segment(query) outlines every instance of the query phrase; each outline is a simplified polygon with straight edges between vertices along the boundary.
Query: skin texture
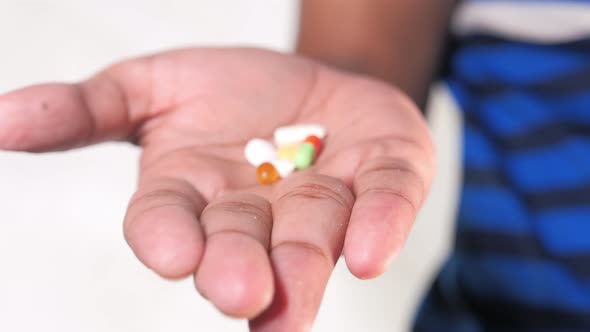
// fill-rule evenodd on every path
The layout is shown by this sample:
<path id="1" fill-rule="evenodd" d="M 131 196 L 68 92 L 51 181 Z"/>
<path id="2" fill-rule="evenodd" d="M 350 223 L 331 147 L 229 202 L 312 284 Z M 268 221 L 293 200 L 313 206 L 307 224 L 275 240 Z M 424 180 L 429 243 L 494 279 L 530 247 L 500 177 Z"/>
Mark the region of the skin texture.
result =
<path id="1" fill-rule="evenodd" d="M 421 106 L 425 105 L 431 83 L 440 64 L 451 14 L 458 0 L 367 0 L 363 1 L 319 0 L 301 0 L 300 28 L 297 46 L 298 52 L 335 66 L 383 80 L 395 85 Z"/>
<path id="2" fill-rule="evenodd" d="M 308 331 L 315 317 L 327 282 L 336 261 L 343 251 L 349 270 L 360 278 L 372 278 L 382 273 L 401 248 L 430 187 L 434 163 L 434 152 L 425 121 L 410 99 L 388 84 L 330 68 L 300 57 L 253 49 L 186 49 L 130 60 L 115 65 L 82 82 L 74 84 L 45 84 L 25 88 L 0 96 L 0 149 L 36 152 L 62 150 L 110 140 L 132 141 L 142 147 L 139 186 L 130 202 L 124 224 L 125 237 L 135 254 L 146 266 L 165 278 L 181 278 L 193 275 L 198 291 L 228 316 L 249 318 L 252 331 Z M 322 123 L 329 132 L 322 154 L 311 169 L 294 174 L 274 186 L 257 185 L 254 168 L 247 164 L 243 154 L 245 143 L 252 137 L 270 138 L 275 127 L 298 123 Z"/>

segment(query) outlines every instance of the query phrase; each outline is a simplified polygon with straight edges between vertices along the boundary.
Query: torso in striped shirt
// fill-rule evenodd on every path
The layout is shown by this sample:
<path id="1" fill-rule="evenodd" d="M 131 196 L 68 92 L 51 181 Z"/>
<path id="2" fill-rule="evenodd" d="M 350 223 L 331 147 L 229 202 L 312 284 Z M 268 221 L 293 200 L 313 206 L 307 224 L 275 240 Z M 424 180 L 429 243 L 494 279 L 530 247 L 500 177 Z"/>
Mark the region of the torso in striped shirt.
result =
<path id="1" fill-rule="evenodd" d="M 464 113 L 464 175 L 455 246 L 451 257 L 441 272 L 419 315 L 416 331 L 590 331 L 590 1 L 502 1 L 481 0 L 465 2 L 457 12 L 453 28 L 459 44 L 453 55 L 448 83 Z"/>

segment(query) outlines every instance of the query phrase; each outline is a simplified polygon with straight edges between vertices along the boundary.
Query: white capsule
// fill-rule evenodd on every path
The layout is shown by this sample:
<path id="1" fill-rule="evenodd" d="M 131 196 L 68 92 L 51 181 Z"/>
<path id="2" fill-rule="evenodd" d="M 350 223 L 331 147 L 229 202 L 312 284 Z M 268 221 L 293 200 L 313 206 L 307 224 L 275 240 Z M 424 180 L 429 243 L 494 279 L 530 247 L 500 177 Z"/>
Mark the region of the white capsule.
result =
<path id="1" fill-rule="evenodd" d="M 245 151 L 245 156 L 248 162 L 252 165 L 256 167 L 265 162 L 270 162 L 277 159 L 276 150 L 273 144 L 269 141 L 260 138 L 256 138 L 251 140 L 246 144 Z"/>
<path id="2" fill-rule="evenodd" d="M 279 174 L 280 174 L 281 178 L 285 178 L 292 173 L 295 169 L 295 165 L 293 161 L 282 159 L 276 159 L 271 162 Z"/>
<path id="3" fill-rule="evenodd" d="M 314 135 L 321 139 L 324 139 L 327 131 L 325 127 L 317 124 L 303 124 L 299 125 L 286 126 L 275 129 L 274 136 L 275 145 L 280 147 L 280 146 L 298 143 L 300 143 L 305 140 L 309 136 Z"/>

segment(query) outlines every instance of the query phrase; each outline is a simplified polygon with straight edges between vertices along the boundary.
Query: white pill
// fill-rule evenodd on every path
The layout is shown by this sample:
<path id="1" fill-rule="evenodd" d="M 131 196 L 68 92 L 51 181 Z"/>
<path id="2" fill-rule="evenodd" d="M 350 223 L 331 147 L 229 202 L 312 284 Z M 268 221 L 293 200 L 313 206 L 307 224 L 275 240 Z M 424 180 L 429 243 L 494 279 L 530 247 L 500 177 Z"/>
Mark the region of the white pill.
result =
<path id="1" fill-rule="evenodd" d="M 245 156 L 248 162 L 252 165 L 256 167 L 265 162 L 270 162 L 277 159 L 276 150 L 273 144 L 269 141 L 260 138 L 256 138 L 251 140 L 246 144 L 245 151 Z"/>
<path id="2" fill-rule="evenodd" d="M 299 143 L 303 142 L 307 137 L 312 135 L 316 136 L 321 139 L 324 139 L 327 131 L 325 127 L 317 124 L 303 124 L 299 125 L 285 126 L 276 129 L 274 133 L 274 139 L 276 146 L 280 146 L 292 144 Z"/>
<path id="3" fill-rule="evenodd" d="M 280 174 L 281 178 L 285 178 L 292 173 L 295 169 L 295 165 L 293 161 L 282 159 L 276 159 L 271 162 L 279 174 Z"/>

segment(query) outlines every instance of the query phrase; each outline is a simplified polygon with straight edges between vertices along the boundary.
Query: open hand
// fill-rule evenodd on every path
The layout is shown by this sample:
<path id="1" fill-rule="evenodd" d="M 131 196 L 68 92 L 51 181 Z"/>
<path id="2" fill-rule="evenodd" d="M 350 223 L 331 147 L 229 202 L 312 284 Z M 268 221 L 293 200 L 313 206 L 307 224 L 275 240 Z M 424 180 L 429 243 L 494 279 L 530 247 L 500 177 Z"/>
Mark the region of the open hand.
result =
<path id="1" fill-rule="evenodd" d="M 316 315 L 327 281 L 342 250 L 351 273 L 361 278 L 372 278 L 382 273 L 401 248 L 429 189 L 433 171 L 434 153 L 425 121 L 410 100 L 388 84 L 331 69 L 303 58 L 255 49 L 187 49 L 126 61 L 108 68 L 86 81 L 75 84 L 48 84 L 30 87 L 0 96 L 0 149 L 37 152 L 66 149 L 109 140 L 126 140 L 142 146 L 141 169 L 138 190 L 130 201 L 124 225 L 126 239 L 138 258 L 148 267 L 166 278 L 179 278 L 194 274 L 197 289 L 226 315 L 249 318 L 252 331 L 308 331 Z M 312 168 L 294 174 L 272 186 L 257 185 L 254 168 L 243 157 L 245 142 L 254 137 L 270 138 L 276 127 L 297 123 L 320 123 L 329 129 L 324 150 Z"/>

